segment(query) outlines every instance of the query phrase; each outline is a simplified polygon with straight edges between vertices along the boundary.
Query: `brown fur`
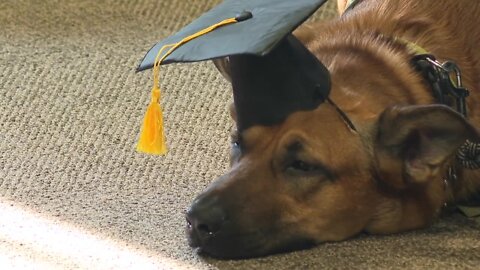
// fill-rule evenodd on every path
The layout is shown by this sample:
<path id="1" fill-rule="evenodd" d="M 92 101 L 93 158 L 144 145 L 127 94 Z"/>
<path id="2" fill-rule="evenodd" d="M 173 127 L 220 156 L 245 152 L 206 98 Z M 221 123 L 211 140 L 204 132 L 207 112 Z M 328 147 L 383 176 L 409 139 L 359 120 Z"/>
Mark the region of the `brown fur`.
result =
<path id="1" fill-rule="evenodd" d="M 256 256 L 270 253 L 302 240 L 316 243 L 343 240 L 363 231 L 379 234 L 392 233 L 424 227 L 435 219 L 445 203 L 467 198 L 480 189 L 480 170 L 464 170 L 459 172 L 460 179 L 446 187 L 443 180 L 448 166 L 452 164 L 456 150 L 466 139 L 479 140 L 475 127 L 480 125 L 479 97 L 480 85 L 480 2 L 471 0 L 364 0 L 354 10 L 335 20 L 319 24 L 305 26 L 295 33 L 306 45 L 330 70 L 333 85 L 330 98 L 351 118 L 359 132 L 351 130 L 333 106 L 326 102 L 313 111 L 293 113 L 283 124 L 271 127 L 254 126 L 236 136 L 242 147 L 232 151 L 232 169 L 212 184 L 194 203 L 214 197 L 230 212 L 229 218 L 235 221 L 234 234 L 225 237 L 234 247 L 224 244 L 207 244 L 202 248 L 214 255 L 228 257 Z M 468 99 L 469 122 L 444 106 L 434 105 L 431 89 L 410 64 L 411 54 L 394 38 L 402 38 L 420 45 L 441 60 L 453 60 L 461 67 L 465 86 L 473 93 Z M 300 160 L 310 164 L 321 164 L 324 168 L 313 173 L 299 173 L 288 166 L 292 160 Z M 343 11 L 346 1 L 338 1 L 339 10 Z"/>
<path id="2" fill-rule="evenodd" d="M 426 104 L 433 103 L 431 90 L 409 65 L 407 51 L 395 47 L 399 44 L 390 44 L 378 36 L 378 32 L 387 37 L 402 38 L 418 44 L 441 60 L 454 60 L 461 68 L 466 87 L 473 93 L 468 99 L 470 122 L 475 126 L 480 125 L 478 112 L 479 96 L 474 94 L 480 90 L 480 39 L 480 29 L 479 25 L 480 3 L 468 0 L 458 1 L 444 0 L 434 1 L 403 1 L 363 0 L 355 9 L 338 20 L 301 29 L 298 35 L 317 56 L 328 66 L 333 78 L 334 86 L 331 98 L 362 128 L 368 129 L 383 111 L 391 105 L 406 104 Z M 467 198 L 480 187 L 480 171 L 463 171 L 463 177 L 457 182 L 454 190 L 449 186 L 448 198 L 427 198 L 440 196 L 443 192 L 439 178 L 436 188 L 430 182 L 420 196 L 419 201 L 413 198 L 411 202 L 403 201 L 404 207 L 393 198 L 384 198 L 378 206 L 376 218 L 370 225 L 372 233 L 395 232 L 425 225 L 430 219 L 423 221 L 425 215 L 433 216 L 432 212 L 438 211 L 439 204 Z M 347 1 L 339 1 L 338 6 L 342 14 Z M 407 211 L 410 203 L 419 205 L 418 209 Z M 428 204 L 438 205 L 429 209 L 419 209 Z M 428 211 L 424 214 L 415 215 L 421 211 Z M 315 35 L 315 28 L 322 31 Z M 365 140 L 371 141 L 370 133 Z M 366 70 L 372 75 L 366 77 Z M 433 193 L 429 196 L 423 196 L 427 193 Z M 436 203 L 428 201 L 437 199 Z"/>

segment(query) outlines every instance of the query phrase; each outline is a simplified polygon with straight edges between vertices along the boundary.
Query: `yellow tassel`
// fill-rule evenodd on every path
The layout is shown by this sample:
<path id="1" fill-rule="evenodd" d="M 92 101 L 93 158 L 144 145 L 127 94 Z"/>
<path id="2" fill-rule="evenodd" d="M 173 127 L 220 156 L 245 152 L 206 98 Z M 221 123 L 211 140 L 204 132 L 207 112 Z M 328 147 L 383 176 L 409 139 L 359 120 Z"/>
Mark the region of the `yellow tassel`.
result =
<path id="1" fill-rule="evenodd" d="M 143 124 L 141 132 L 137 146 L 137 151 L 149 154 L 162 155 L 167 154 L 167 149 L 165 139 L 163 124 L 163 114 L 159 103 L 160 99 L 160 89 L 155 87 L 152 90 L 152 95 L 150 103 L 147 109 L 144 117 Z"/>
<path id="2" fill-rule="evenodd" d="M 159 51 L 156 57 L 153 69 L 154 84 L 150 103 L 145 114 L 142 127 L 137 146 L 137 151 L 148 154 L 163 155 L 167 153 L 163 124 L 163 116 L 160 104 L 160 96 L 161 94 L 159 84 L 159 68 L 164 59 L 170 55 L 176 49 L 186 43 L 198 37 L 206 34 L 214 30 L 219 27 L 237 22 L 236 18 L 229 18 L 209 27 L 203 29 L 198 32 L 183 39 L 180 42 L 163 46 Z M 163 51 L 168 48 L 170 49 L 162 56 Z"/>

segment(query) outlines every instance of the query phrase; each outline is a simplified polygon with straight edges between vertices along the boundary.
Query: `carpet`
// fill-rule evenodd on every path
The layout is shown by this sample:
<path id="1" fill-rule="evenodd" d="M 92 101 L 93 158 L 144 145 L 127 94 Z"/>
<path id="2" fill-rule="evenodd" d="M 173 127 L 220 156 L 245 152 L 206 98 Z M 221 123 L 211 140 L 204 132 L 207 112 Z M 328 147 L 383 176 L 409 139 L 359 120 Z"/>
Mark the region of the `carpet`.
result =
<path id="1" fill-rule="evenodd" d="M 456 213 L 438 220 L 431 228 L 392 236 L 361 236 L 345 242 L 324 244 L 312 249 L 251 260 L 228 261 L 202 257 L 188 246 L 184 234 L 184 211 L 195 196 L 213 179 L 226 170 L 228 163 L 230 121 L 227 111 L 231 98 L 229 86 L 210 63 L 168 65 L 162 71 L 163 104 L 169 153 L 163 157 L 142 155 L 134 150 L 142 117 L 149 99 L 151 72 L 135 73 L 135 68 L 147 50 L 157 41 L 169 35 L 220 1 L 214 0 L 174 1 L 134 0 L 44 0 L 1 0 L 0 5 L 0 264 L 2 269 L 317 269 L 475 269 L 480 263 L 479 226 Z M 315 15 L 314 21 L 335 17 L 335 4 L 331 1 Z"/>

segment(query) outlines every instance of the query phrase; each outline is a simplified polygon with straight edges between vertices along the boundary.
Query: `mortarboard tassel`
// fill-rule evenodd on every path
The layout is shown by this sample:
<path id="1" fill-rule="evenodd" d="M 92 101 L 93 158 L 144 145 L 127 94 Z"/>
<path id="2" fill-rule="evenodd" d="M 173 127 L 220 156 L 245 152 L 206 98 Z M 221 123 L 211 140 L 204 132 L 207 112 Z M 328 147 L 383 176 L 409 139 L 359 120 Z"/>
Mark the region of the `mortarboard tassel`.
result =
<path id="1" fill-rule="evenodd" d="M 137 151 L 145 153 L 158 155 L 162 155 L 166 154 L 167 150 L 165 139 L 163 124 L 163 115 L 161 107 L 159 103 L 160 99 L 160 93 L 161 93 L 159 88 L 153 88 L 152 91 L 152 95 L 150 103 L 147 109 L 144 117 L 142 129 L 137 146 Z"/>
<path id="2" fill-rule="evenodd" d="M 167 153 L 167 149 L 164 132 L 163 121 L 163 115 L 160 103 L 161 92 L 159 85 L 159 68 L 162 62 L 176 49 L 189 41 L 206 34 L 222 26 L 238 22 L 245 18 L 240 17 L 238 18 L 232 18 L 226 19 L 218 23 L 201 30 L 183 39 L 177 43 L 165 45 L 159 51 L 156 57 L 153 69 L 153 73 L 154 85 L 151 94 L 151 98 L 149 106 L 147 108 L 143 121 L 143 123 L 137 146 L 137 151 L 144 153 L 158 155 L 163 155 Z M 162 53 L 166 48 L 171 48 L 161 57 Z"/>
<path id="3" fill-rule="evenodd" d="M 164 132 L 163 121 L 163 115 L 160 103 L 161 93 L 159 85 L 159 67 L 162 59 L 159 60 L 161 53 L 167 48 L 174 45 L 163 46 L 157 55 L 153 69 L 154 84 L 151 93 L 151 98 L 144 117 L 141 131 L 137 147 L 137 151 L 148 154 L 163 155 L 167 153 L 167 149 Z"/>

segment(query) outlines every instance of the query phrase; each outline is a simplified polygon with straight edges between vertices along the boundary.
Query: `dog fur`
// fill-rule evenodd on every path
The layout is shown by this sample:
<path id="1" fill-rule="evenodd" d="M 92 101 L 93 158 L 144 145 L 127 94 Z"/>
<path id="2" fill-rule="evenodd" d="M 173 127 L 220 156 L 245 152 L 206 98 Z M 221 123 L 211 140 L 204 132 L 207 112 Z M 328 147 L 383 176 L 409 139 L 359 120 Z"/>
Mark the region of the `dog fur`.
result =
<path id="1" fill-rule="evenodd" d="M 228 214 L 223 228 L 211 239 L 197 239 L 193 232 L 189 231 L 190 241 L 211 255 L 228 258 L 258 256 L 313 243 L 344 240 L 361 232 L 376 234 L 389 234 L 425 227 L 435 221 L 445 204 L 467 199 L 480 190 L 480 170 L 459 169 L 457 181 L 444 182 L 447 169 L 454 163 L 456 150 L 468 139 L 474 141 L 480 140 L 476 127 L 480 126 L 480 26 L 480 2 L 472 0 L 364 0 L 351 11 L 336 19 L 322 23 L 302 26 L 295 34 L 330 70 L 332 82 L 331 99 L 343 110 L 357 127 L 357 131 L 352 130 L 333 105 L 326 103 L 311 111 L 296 112 L 288 117 L 282 124 L 274 126 L 254 126 L 233 135 L 232 165 L 230 170 L 211 184 L 193 203 L 190 213 L 204 209 L 221 209 Z M 446 106 L 436 104 L 429 85 L 411 65 L 411 56 L 399 38 L 418 44 L 442 61 L 453 60 L 461 68 L 464 85 L 472 93 L 468 99 L 468 120 Z M 216 62 L 218 68 L 228 79 L 228 61 Z M 347 1 L 338 0 L 340 14 L 344 11 Z"/>

